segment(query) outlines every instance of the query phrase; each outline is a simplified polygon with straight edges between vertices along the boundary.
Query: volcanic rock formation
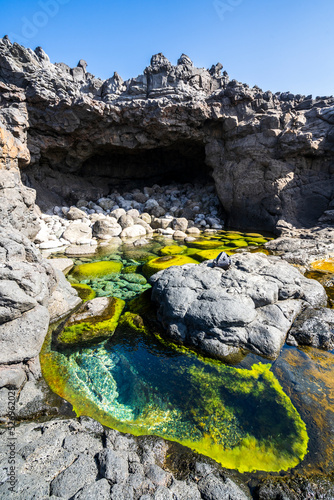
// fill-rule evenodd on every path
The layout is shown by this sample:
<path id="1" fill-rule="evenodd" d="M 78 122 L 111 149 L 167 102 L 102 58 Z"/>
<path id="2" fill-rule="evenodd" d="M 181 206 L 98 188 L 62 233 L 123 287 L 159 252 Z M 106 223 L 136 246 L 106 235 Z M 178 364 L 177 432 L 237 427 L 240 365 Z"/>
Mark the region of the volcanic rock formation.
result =
<path id="1" fill-rule="evenodd" d="M 275 94 L 229 79 L 219 63 L 208 70 L 195 68 L 189 57 L 182 55 L 175 67 L 161 53 L 154 56 L 142 75 L 124 82 L 117 73 L 104 82 L 87 72 L 82 60 L 73 70 L 63 63 L 52 64 L 42 49 L 26 49 L 5 37 L 0 42 L 0 78 L 1 120 L 14 135 L 27 145 L 32 158 L 24 176 L 25 183 L 37 188 L 39 204 L 61 204 L 61 199 L 73 203 L 82 198 L 96 199 L 108 193 L 112 187 L 133 181 L 138 185 L 141 181 L 162 182 L 167 180 L 192 181 L 195 176 L 212 176 L 229 224 L 234 226 L 273 230 L 284 221 L 298 227 L 315 225 L 322 213 L 333 206 L 334 99 L 281 93 Z"/>

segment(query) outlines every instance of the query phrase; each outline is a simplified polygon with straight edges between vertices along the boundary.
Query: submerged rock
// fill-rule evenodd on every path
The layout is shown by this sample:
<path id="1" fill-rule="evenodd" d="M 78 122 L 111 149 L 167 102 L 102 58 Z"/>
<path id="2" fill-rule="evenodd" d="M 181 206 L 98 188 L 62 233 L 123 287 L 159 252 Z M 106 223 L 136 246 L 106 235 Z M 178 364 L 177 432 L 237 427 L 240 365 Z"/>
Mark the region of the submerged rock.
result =
<path id="1" fill-rule="evenodd" d="M 59 344 L 70 345 L 89 343 L 99 341 L 112 335 L 116 328 L 125 303 L 122 299 L 107 297 L 99 297 L 91 300 L 83 304 L 77 313 L 73 315 L 67 323 L 63 331 L 58 335 L 57 340 Z"/>
<path id="2" fill-rule="evenodd" d="M 86 264 L 79 265 L 74 268 L 72 274 L 76 279 L 81 280 L 88 279 L 101 278 L 108 279 L 108 275 L 120 272 L 122 268 L 122 263 L 118 262 L 110 261 L 99 261 Z"/>
<path id="3" fill-rule="evenodd" d="M 168 255 L 166 256 L 160 257 L 153 259 L 146 263 L 143 267 L 143 274 L 148 278 L 154 274 L 164 269 L 166 269 L 172 266 L 181 266 L 185 264 L 198 264 L 198 262 L 191 258 L 185 255 Z"/>
<path id="4" fill-rule="evenodd" d="M 289 330 L 295 319 L 306 305 L 317 306 L 325 305 L 327 301 L 325 290 L 318 282 L 306 278 L 295 268 L 277 257 L 267 257 L 262 254 L 241 253 L 231 256 L 231 266 L 227 271 L 213 266 L 212 262 L 204 263 L 194 266 L 173 267 L 152 276 L 150 281 L 153 286 L 152 299 L 159 306 L 158 317 L 170 338 L 187 345 L 195 346 L 210 355 L 221 357 L 226 355 L 231 348 L 244 349 L 274 359 L 278 356 Z"/>

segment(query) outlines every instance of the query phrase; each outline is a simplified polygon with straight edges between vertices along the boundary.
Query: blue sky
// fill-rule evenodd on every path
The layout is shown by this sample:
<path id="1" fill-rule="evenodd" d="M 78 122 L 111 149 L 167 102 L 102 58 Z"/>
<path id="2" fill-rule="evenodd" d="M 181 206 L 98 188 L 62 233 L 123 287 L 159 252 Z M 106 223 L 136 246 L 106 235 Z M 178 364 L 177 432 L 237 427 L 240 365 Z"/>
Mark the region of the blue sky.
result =
<path id="1" fill-rule="evenodd" d="M 104 79 L 110 77 L 115 70 L 125 79 L 140 74 L 149 63 L 152 54 L 162 52 L 174 65 L 182 52 L 187 53 L 198 67 L 208 67 L 220 61 L 231 77 L 247 83 L 252 86 L 256 84 L 264 90 L 287 91 L 314 95 L 334 95 L 334 27 L 334 0 L 116 0 L 0 0 L 0 36 L 10 35 L 11 39 L 34 49 L 38 45 L 42 46 L 53 62 L 64 62 L 74 67 L 81 57 L 88 62 L 88 71 Z"/>

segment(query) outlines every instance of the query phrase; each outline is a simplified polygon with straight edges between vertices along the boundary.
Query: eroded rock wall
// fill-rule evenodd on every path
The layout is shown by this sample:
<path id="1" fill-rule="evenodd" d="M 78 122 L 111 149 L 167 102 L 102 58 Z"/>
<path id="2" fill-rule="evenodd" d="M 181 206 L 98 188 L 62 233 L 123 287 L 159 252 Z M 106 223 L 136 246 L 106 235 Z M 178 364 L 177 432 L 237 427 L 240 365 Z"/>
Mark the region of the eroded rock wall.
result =
<path id="1" fill-rule="evenodd" d="M 39 353 L 48 329 L 50 319 L 57 319 L 53 310 L 49 310 L 52 299 L 61 300 L 58 296 L 64 285 L 61 277 L 57 276 L 50 264 L 44 259 L 29 238 L 33 239 L 38 232 L 40 227 L 35 204 L 35 191 L 24 186 L 21 181 L 19 166 L 28 164 L 30 156 L 26 144 L 26 137 L 21 128 L 15 134 L 15 126 L 21 118 L 24 125 L 24 116 L 18 108 L 13 107 L 15 118 L 11 121 L 13 134 L 4 125 L 6 118 L 6 110 L 11 108 L 2 107 L 0 113 L 0 186 L 0 401 L 1 405 L 0 418 L 8 413 L 8 391 L 16 391 L 18 416 L 22 417 L 41 410 L 42 393 L 36 384 L 41 376 L 39 361 Z M 71 296 L 67 302 L 73 307 L 77 305 L 76 298 Z"/>
<path id="2" fill-rule="evenodd" d="M 15 86 L 25 97 L 29 123 L 27 142 L 31 157 L 31 164 L 26 170 L 25 181 L 55 203 L 63 197 L 73 202 L 81 197 L 97 198 L 104 195 L 119 181 L 120 173 L 126 178 L 133 174 L 123 166 L 131 163 L 131 157 L 159 149 L 167 152 L 174 148 L 204 148 L 203 171 L 212 173 L 219 197 L 232 226 L 274 230 L 286 221 L 298 227 L 314 225 L 333 200 L 334 136 L 334 98 L 315 98 L 285 93 L 272 94 L 230 79 L 219 64 L 208 70 L 195 68 L 189 58 L 183 54 L 175 67 L 161 53 L 154 56 L 142 75 L 124 82 L 117 73 L 104 82 L 86 71 L 86 63 L 80 61 L 77 68 L 70 68 L 64 64 L 51 64 L 47 55 L 39 48 L 33 52 L 5 39 L 0 40 L 0 80 L 7 86 Z M 168 167 L 158 161 L 153 153 L 152 160 L 143 161 L 142 175 L 147 180 Z M 185 168 L 180 160 L 179 169 Z"/>

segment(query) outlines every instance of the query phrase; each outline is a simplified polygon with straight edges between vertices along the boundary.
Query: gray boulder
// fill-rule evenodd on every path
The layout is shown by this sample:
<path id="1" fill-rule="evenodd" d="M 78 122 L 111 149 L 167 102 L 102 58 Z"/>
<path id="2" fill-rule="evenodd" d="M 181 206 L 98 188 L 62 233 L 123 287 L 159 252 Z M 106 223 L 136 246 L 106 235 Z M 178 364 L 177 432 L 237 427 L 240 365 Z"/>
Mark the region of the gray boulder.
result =
<path id="1" fill-rule="evenodd" d="M 289 330 L 295 319 L 306 305 L 317 306 L 325 305 L 327 300 L 325 291 L 320 283 L 306 278 L 294 267 L 277 257 L 268 257 L 262 254 L 239 253 L 231 257 L 231 267 L 226 271 L 214 266 L 211 260 L 198 265 L 192 264 L 171 267 L 152 276 L 152 300 L 158 304 L 158 318 L 165 328 L 167 335 L 176 341 L 196 347 L 207 353 L 221 358 L 234 353 L 241 348 L 274 359 L 278 356 Z"/>
<path id="2" fill-rule="evenodd" d="M 67 227 L 62 236 L 66 240 L 73 244 L 80 242 L 81 240 L 92 239 L 92 230 L 89 225 L 80 222 L 74 221 Z"/>
<path id="3" fill-rule="evenodd" d="M 92 227 L 93 231 L 93 235 L 100 239 L 109 239 L 113 237 L 116 237 L 120 235 L 122 231 L 122 227 L 117 222 L 115 217 L 111 217 L 100 220 L 97 220 Z"/>

